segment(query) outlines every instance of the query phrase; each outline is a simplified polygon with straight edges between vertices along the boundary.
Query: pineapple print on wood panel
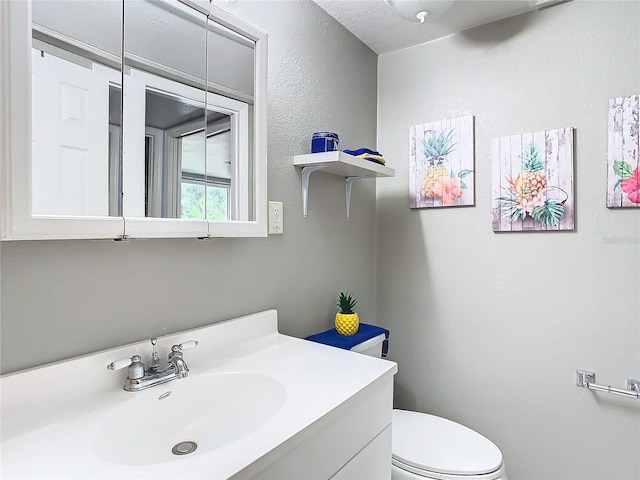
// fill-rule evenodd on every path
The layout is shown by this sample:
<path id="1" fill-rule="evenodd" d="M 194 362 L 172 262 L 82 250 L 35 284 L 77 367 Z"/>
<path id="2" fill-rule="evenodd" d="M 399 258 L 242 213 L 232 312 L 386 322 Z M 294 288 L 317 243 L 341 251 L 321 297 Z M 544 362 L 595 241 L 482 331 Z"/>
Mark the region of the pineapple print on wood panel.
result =
<path id="1" fill-rule="evenodd" d="M 627 97 L 620 97 L 609 100 L 608 139 L 608 167 L 607 207 L 611 208 L 630 207 L 640 207 L 640 94 Z"/>
<path id="2" fill-rule="evenodd" d="M 410 208 L 419 208 L 451 206 L 473 206 L 475 201 L 474 186 L 474 150 L 473 115 L 412 126 L 410 130 Z"/>
<path id="3" fill-rule="evenodd" d="M 573 128 L 562 128 L 551 130 L 492 139 L 492 168 L 493 230 L 497 232 L 508 231 L 529 231 L 574 230 L 573 157 Z"/>

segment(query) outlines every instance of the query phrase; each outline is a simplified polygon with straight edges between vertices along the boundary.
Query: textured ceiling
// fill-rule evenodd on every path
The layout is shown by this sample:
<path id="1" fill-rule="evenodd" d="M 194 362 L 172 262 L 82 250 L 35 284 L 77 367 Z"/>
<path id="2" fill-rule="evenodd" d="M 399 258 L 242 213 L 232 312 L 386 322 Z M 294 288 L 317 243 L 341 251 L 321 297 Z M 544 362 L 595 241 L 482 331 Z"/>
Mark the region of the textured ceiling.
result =
<path id="1" fill-rule="evenodd" d="M 447 36 L 474 27 L 557 3 L 564 0 L 455 0 L 450 8 L 438 18 L 429 19 L 423 24 L 402 19 L 385 0 L 314 0 L 319 6 L 378 54 L 384 53 L 404 48 Z"/>

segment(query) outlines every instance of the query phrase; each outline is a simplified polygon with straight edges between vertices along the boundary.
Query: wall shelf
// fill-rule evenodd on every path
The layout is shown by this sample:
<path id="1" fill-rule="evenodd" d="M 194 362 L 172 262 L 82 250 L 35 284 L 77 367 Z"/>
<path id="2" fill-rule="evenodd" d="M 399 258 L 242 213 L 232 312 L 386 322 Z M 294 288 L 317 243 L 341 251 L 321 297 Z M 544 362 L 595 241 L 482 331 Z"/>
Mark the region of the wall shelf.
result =
<path id="1" fill-rule="evenodd" d="M 345 177 L 346 193 L 346 203 L 347 219 L 350 215 L 350 202 L 352 185 L 354 181 L 365 178 L 392 177 L 396 174 L 394 169 L 371 161 L 362 159 L 345 153 L 340 151 L 327 152 L 299 155 L 294 156 L 294 165 L 302 168 L 302 179 L 303 213 L 307 217 L 308 191 L 309 178 L 312 172 L 319 171 Z"/>

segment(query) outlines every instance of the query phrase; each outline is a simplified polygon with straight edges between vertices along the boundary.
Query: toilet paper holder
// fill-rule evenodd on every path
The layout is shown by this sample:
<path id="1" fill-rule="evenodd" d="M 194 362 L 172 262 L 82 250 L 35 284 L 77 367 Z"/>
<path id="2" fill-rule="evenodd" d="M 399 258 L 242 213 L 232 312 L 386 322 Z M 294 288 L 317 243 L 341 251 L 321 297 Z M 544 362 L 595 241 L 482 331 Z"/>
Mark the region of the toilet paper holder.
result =
<path id="1" fill-rule="evenodd" d="M 629 378 L 626 381 L 626 389 L 620 389 L 610 386 L 600 385 L 596 384 L 596 376 L 595 372 L 583 370 L 576 370 L 575 380 L 577 386 L 597 391 L 601 391 L 616 395 L 624 396 L 630 398 L 640 399 L 640 380 L 637 380 Z"/>

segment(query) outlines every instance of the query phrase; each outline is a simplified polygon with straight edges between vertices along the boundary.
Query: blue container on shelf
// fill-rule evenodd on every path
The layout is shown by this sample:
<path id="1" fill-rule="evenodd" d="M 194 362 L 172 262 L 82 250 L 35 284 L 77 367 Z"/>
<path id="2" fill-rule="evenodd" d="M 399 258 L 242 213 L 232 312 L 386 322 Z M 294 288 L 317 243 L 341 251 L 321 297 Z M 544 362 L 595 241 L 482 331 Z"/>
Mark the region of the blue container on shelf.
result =
<path id="1" fill-rule="evenodd" d="M 316 132 L 312 134 L 311 147 L 311 153 L 316 153 L 323 152 L 334 151 L 338 150 L 339 142 L 339 134 L 332 132 Z"/>

